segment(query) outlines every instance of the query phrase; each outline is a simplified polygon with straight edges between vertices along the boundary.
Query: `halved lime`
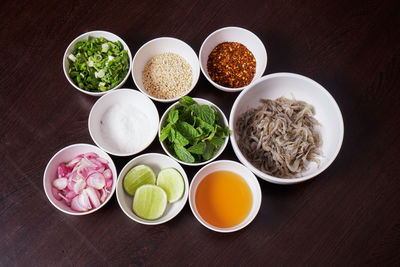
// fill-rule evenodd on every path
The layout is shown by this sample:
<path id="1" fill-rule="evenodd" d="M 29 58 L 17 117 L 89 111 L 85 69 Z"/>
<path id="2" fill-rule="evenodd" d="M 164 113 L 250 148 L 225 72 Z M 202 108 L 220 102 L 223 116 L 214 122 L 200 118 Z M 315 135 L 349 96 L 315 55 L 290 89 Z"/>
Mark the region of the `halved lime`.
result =
<path id="1" fill-rule="evenodd" d="M 157 177 L 157 185 L 164 189 L 167 194 L 169 204 L 178 201 L 183 195 L 185 188 L 184 181 L 182 176 L 179 171 L 173 168 L 165 168 L 160 171 Z"/>
<path id="2" fill-rule="evenodd" d="M 124 178 L 123 185 L 125 190 L 129 195 L 133 196 L 138 188 L 143 185 L 148 184 L 155 184 L 156 177 L 154 172 L 149 166 L 145 165 L 138 165 L 133 168 L 126 174 Z"/>
<path id="3" fill-rule="evenodd" d="M 143 185 L 137 189 L 134 196 L 132 208 L 134 213 L 138 216 L 145 219 L 150 220 L 154 220 L 160 218 L 164 213 L 166 209 L 167 205 L 167 195 L 165 191 L 161 187 L 154 185 Z"/>

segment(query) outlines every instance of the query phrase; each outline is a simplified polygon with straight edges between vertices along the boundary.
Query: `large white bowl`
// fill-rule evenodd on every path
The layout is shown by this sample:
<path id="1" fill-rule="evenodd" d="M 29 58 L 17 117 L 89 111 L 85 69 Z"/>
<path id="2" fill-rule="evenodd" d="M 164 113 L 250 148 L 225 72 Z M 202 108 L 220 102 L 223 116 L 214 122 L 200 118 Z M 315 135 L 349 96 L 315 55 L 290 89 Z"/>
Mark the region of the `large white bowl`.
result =
<path id="1" fill-rule="evenodd" d="M 240 91 L 250 86 L 262 76 L 265 70 L 267 63 L 267 53 L 263 43 L 256 35 L 248 30 L 238 27 L 226 27 L 217 30 L 210 34 L 205 40 L 202 45 L 200 49 L 199 55 L 200 67 L 203 74 L 212 85 L 217 88 L 223 91 L 230 92 L 235 92 Z M 236 42 L 240 43 L 244 45 L 251 51 L 254 56 L 256 60 L 256 72 L 254 77 L 252 81 L 249 85 L 243 87 L 237 88 L 231 88 L 222 86 L 214 82 L 210 77 L 208 73 L 207 64 L 208 58 L 210 54 L 215 47 L 222 42 Z"/>
<path id="2" fill-rule="evenodd" d="M 178 39 L 169 37 L 161 37 L 152 40 L 146 43 L 139 49 L 135 55 L 133 60 L 132 75 L 135 84 L 140 91 L 152 99 L 159 102 L 172 102 L 176 101 L 183 96 L 188 94 L 192 91 L 196 84 L 199 78 L 200 73 L 200 69 L 197 56 L 193 49 L 189 45 L 182 41 Z M 154 56 L 169 52 L 177 54 L 184 58 L 191 67 L 192 69 L 192 83 L 190 88 L 184 93 L 174 98 L 167 99 L 157 98 L 147 93 L 143 84 L 142 75 L 145 66 L 150 59 Z"/>
<path id="3" fill-rule="evenodd" d="M 182 161 L 175 157 L 172 152 L 170 152 L 164 142 L 160 142 L 162 147 L 167 154 L 174 159 L 180 163 L 185 165 L 192 166 L 200 166 L 209 163 L 219 157 L 226 147 L 229 139 L 227 136 L 224 141 L 224 143 L 220 148 L 220 149 L 215 156 L 208 160 L 203 162 L 195 163 L 190 163 Z M 211 106 L 216 109 L 219 115 L 219 120 L 224 122 L 224 123 L 223 127 L 228 126 L 228 121 L 225 115 L 219 107 L 213 103 L 207 100 L 199 98 L 193 98 L 193 99 L 197 104 L 202 105 L 207 105 Z M 175 102 L 177 103 L 172 104 L 164 113 L 161 118 L 158 131 L 158 137 L 160 137 L 161 129 L 167 124 L 168 114 L 171 109 L 175 106 L 179 105 L 179 102 Z"/>
<path id="4" fill-rule="evenodd" d="M 203 225 L 211 230 L 224 233 L 237 231 L 247 226 L 256 216 L 260 208 L 262 198 L 261 191 L 259 183 L 257 179 L 251 171 L 241 164 L 237 162 L 233 161 L 225 160 L 219 160 L 211 163 L 205 166 L 198 171 L 192 180 L 190 185 L 189 202 L 192 211 L 197 220 Z M 199 185 L 202 180 L 208 175 L 217 171 L 230 171 L 235 173 L 242 177 L 246 182 L 251 190 L 252 196 L 252 206 L 250 211 L 248 215 L 241 223 L 237 225 L 232 227 L 226 228 L 217 227 L 209 223 L 201 217 L 197 209 L 195 200 L 196 196 L 196 192 Z"/>
<path id="5" fill-rule="evenodd" d="M 72 86 L 76 89 L 86 94 L 94 96 L 100 96 L 105 94 L 111 91 L 122 87 L 127 80 L 129 76 L 132 66 L 132 55 L 130 50 L 127 44 L 123 40 L 123 39 L 116 35 L 110 32 L 98 30 L 96 31 L 92 31 L 84 33 L 79 36 L 72 41 L 67 48 L 64 54 L 63 61 L 63 68 L 65 76 Z M 87 40 L 89 36 L 98 38 L 103 37 L 108 40 L 114 42 L 118 41 L 122 44 L 124 49 L 127 50 L 129 59 L 129 68 L 126 75 L 122 81 L 115 87 L 103 92 L 93 92 L 87 91 L 78 87 L 71 78 L 69 74 L 69 67 L 70 63 L 68 57 L 75 49 L 75 45 L 78 41 Z"/>
<path id="6" fill-rule="evenodd" d="M 230 116 L 229 124 L 232 131 L 231 136 L 231 142 L 235 153 L 239 160 L 254 173 L 259 177 L 267 181 L 278 184 L 292 184 L 302 182 L 310 179 L 316 176 L 326 169 L 333 162 L 340 150 L 343 140 L 344 130 L 343 119 L 339 108 L 333 97 L 321 85 L 307 77 L 301 75 L 290 73 L 277 73 L 264 76 L 250 87 L 239 94 L 233 105 Z M 322 156 L 320 159 L 320 166 L 314 163 L 310 163 L 309 170 L 305 172 L 298 178 L 280 178 L 269 175 L 254 167 L 245 157 L 240 150 L 237 143 L 237 134 L 235 130 L 236 123 L 240 115 L 249 109 L 260 106 L 260 99 L 276 99 L 282 96 L 291 99 L 302 100 L 312 105 L 315 110 L 315 117 L 321 125 L 322 148 L 321 146 Z"/>
<path id="7" fill-rule="evenodd" d="M 66 147 L 57 152 L 50 160 L 47 165 L 44 173 L 43 180 L 43 184 L 45 193 L 51 204 L 61 211 L 67 214 L 74 215 L 84 215 L 92 213 L 98 210 L 104 206 L 108 202 L 112 196 L 116 188 L 117 178 L 117 171 L 113 161 L 109 155 L 102 150 L 96 146 L 89 144 L 74 144 Z M 112 173 L 113 179 L 113 183 L 110 195 L 107 198 L 99 207 L 90 210 L 85 212 L 79 212 L 72 209 L 63 201 L 56 200 L 52 193 L 52 183 L 57 176 L 57 170 L 60 163 L 64 163 L 69 161 L 80 154 L 88 153 L 86 152 L 94 152 L 100 156 L 108 161 L 108 165 Z"/>
<path id="8" fill-rule="evenodd" d="M 175 217 L 183 208 L 187 202 L 189 189 L 189 184 L 187 176 L 183 168 L 175 161 L 171 158 L 165 155 L 156 153 L 151 153 L 147 154 L 144 154 L 137 157 L 128 162 L 121 171 L 118 177 L 117 187 L 116 190 L 117 200 L 123 212 L 131 219 L 139 223 L 149 225 L 155 225 L 164 223 Z M 140 217 L 135 214 L 132 209 L 133 197 L 129 195 L 124 191 L 123 184 L 123 180 L 126 174 L 134 167 L 142 164 L 146 165 L 153 169 L 156 175 L 160 172 L 161 169 L 172 167 L 179 171 L 184 179 L 185 189 L 184 194 L 181 199 L 173 203 L 168 203 L 167 208 L 164 214 L 161 218 L 154 220 L 147 220 Z"/>
<path id="9" fill-rule="evenodd" d="M 157 109 L 153 102 L 146 96 L 137 90 L 129 89 L 119 89 L 105 95 L 98 99 L 91 109 L 88 120 L 89 133 L 95 144 L 110 154 L 118 156 L 128 156 L 136 154 L 142 151 L 149 146 L 157 135 L 159 118 Z M 122 146 L 118 142 L 119 136 L 124 132 L 120 132 L 114 136 L 107 136 L 107 134 L 102 131 L 103 120 L 108 110 L 115 105 L 125 105 L 132 109 L 130 115 L 134 120 L 136 117 L 137 123 L 131 127 L 133 127 L 138 131 L 142 131 L 140 136 L 132 136 L 132 138 L 140 139 L 132 150 L 128 150 L 128 145 Z M 121 118 L 120 122 L 123 123 L 126 118 Z"/>

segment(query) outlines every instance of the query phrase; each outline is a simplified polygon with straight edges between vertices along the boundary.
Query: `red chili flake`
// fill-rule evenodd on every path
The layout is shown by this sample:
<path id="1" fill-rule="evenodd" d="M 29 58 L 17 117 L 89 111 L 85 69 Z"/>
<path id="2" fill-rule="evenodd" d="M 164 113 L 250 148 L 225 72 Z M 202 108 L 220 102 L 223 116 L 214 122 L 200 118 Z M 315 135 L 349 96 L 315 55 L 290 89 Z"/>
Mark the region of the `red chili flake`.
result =
<path id="1" fill-rule="evenodd" d="M 239 88 L 250 84 L 255 75 L 256 65 L 256 60 L 252 53 L 243 44 L 236 42 L 224 42 L 219 44 L 213 49 L 208 58 L 207 65 L 208 73 L 213 81 L 222 86 L 232 88 Z"/>

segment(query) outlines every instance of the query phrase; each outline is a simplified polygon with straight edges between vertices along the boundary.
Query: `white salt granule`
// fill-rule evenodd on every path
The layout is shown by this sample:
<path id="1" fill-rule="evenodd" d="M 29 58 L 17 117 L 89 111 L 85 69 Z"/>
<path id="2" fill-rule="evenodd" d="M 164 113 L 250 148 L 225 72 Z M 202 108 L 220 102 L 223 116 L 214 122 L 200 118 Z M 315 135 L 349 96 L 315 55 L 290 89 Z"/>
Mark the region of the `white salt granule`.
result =
<path id="1" fill-rule="evenodd" d="M 107 143 L 115 150 L 116 149 L 121 153 L 131 153 L 136 151 L 142 147 L 145 140 L 145 136 L 150 130 L 149 120 L 147 116 L 133 105 L 129 104 L 124 104 L 115 104 L 108 109 L 103 116 L 100 129 L 104 140 Z"/>

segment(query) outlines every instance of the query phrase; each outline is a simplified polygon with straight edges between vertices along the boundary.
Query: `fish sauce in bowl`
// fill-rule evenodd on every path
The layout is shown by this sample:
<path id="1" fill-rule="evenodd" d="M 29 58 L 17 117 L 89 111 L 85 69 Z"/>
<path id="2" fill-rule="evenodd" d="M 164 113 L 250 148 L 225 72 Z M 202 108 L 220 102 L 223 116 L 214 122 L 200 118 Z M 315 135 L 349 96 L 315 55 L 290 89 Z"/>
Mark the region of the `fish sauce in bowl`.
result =
<path id="1" fill-rule="evenodd" d="M 249 186 L 241 176 L 231 171 L 220 170 L 209 174 L 199 183 L 196 193 L 195 200 L 196 206 L 201 217 L 210 224 L 222 228 L 227 228 L 236 226 L 246 219 L 250 212 L 252 207 L 252 193 Z"/>

